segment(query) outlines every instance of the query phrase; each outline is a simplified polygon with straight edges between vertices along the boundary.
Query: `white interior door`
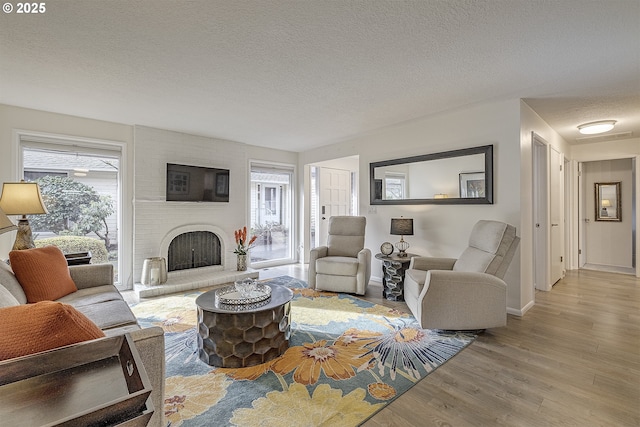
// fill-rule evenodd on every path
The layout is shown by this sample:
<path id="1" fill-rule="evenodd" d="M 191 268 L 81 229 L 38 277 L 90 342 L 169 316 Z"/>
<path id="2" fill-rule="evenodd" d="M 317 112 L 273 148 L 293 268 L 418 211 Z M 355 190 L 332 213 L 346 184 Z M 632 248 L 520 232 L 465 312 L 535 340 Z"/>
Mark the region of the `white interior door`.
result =
<path id="1" fill-rule="evenodd" d="M 351 179 L 350 181 L 351 172 L 348 170 L 320 167 L 319 194 L 319 245 L 325 245 L 328 232 L 328 221 L 330 216 L 349 215 L 350 209 Z"/>
<path id="2" fill-rule="evenodd" d="M 534 257 L 533 261 L 534 273 L 534 289 L 545 290 L 550 290 L 549 280 L 548 255 L 549 240 L 548 236 L 549 230 L 548 188 L 549 190 L 548 171 L 548 145 L 541 139 L 537 135 L 533 134 L 533 175 L 534 184 L 533 205 L 534 227 L 533 231 L 534 245 Z"/>
<path id="3" fill-rule="evenodd" d="M 564 204 L 564 184 L 563 155 L 553 147 L 550 147 L 549 156 L 549 198 L 550 230 L 550 263 L 551 271 L 550 284 L 554 284 L 564 276 Z"/>
<path id="4" fill-rule="evenodd" d="M 586 227 L 589 219 L 586 213 L 586 198 L 584 177 L 583 170 L 583 164 L 581 161 L 578 165 L 578 223 L 578 267 L 581 268 L 586 264 L 586 248 L 585 244 L 586 240 Z"/>

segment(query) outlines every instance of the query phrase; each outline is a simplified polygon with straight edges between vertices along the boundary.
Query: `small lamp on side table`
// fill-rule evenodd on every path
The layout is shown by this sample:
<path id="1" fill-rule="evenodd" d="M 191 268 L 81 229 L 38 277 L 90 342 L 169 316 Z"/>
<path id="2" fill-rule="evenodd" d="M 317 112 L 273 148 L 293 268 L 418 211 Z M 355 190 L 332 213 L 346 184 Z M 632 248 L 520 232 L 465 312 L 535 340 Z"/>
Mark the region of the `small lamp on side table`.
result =
<path id="1" fill-rule="evenodd" d="M 391 218 L 391 227 L 390 234 L 395 235 L 400 235 L 401 237 L 400 241 L 395 244 L 396 248 L 400 251 L 399 252 L 398 256 L 403 257 L 407 257 L 406 251 L 410 246 L 408 242 L 404 241 L 403 236 L 406 235 L 413 235 L 413 219 L 405 218 Z"/>
<path id="2" fill-rule="evenodd" d="M 18 223 L 18 231 L 15 242 L 13 246 L 13 250 L 19 250 L 33 248 L 35 247 L 30 226 L 26 215 L 43 214 L 48 213 L 44 205 L 38 184 L 34 182 L 25 182 L 24 180 L 20 182 L 8 183 L 4 183 L 2 193 L 0 196 L 0 207 L 6 215 L 22 215 Z"/>

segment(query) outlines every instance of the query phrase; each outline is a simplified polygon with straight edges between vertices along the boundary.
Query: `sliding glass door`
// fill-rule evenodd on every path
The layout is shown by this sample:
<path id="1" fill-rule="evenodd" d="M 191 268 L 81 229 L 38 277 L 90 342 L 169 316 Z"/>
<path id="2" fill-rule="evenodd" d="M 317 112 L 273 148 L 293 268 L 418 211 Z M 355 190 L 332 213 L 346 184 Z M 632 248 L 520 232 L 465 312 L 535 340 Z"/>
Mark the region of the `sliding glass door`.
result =
<path id="1" fill-rule="evenodd" d="M 276 265 L 289 263 L 294 260 L 293 251 L 292 215 L 293 207 L 293 183 L 294 167 L 265 163 L 251 162 L 250 195 L 250 221 L 252 234 L 258 235 L 255 246 L 250 252 L 252 266 Z"/>

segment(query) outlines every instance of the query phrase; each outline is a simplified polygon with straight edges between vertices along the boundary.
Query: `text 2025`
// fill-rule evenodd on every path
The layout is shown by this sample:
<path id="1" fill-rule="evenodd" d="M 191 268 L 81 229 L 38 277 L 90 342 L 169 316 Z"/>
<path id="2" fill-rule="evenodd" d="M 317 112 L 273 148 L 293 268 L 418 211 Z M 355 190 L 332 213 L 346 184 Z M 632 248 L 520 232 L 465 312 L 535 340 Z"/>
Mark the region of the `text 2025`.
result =
<path id="1" fill-rule="evenodd" d="M 20 14 L 22 13 L 27 14 L 31 14 L 46 13 L 46 3 L 38 3 L 32 2 L 34 3 L 16 3 L 16 13 Z"/>

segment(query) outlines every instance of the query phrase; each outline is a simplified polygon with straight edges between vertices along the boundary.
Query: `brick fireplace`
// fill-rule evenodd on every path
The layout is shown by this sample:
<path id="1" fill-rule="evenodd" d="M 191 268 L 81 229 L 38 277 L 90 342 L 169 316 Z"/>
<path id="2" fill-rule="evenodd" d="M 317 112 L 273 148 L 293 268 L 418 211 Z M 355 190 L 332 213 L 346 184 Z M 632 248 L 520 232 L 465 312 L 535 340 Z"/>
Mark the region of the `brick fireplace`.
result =
<path id="1" fill-rule="evenodd" d="M 133 214 L 134 220 L 133 229 L 131 277 L 122 278 L 144 297 L 193 289 L 230 282 L 251 275 L 257 277 L 257 272 L 237 272 L 233 231 L 244 225 L 248 210 L 246 193 L 247 189 L 248 158 L 254 155 L 249 145 L 236 142 L 169 131 L 136 125 L 134 129 L 134 145 Z M 145 259 L 152 257 L 163 257 L 169 261 L 169 246 L 172 240 L 180 234 L 200 231 L 214 233 L 220 241 L 220 259 L 210 265 L 173 271 L 169 272 L 167 283 L 145 289 L 139 284 Z M 206 202 L 202 203 L 166 201 L 167 163 L 173 163 L 226 169 L 230 170 L 229 185 L 229 202 Z M 194 254 L 192 265 L 198 263 Z M 191 261 L 187 253 L 187 265 Z"/>
<path id="2" fill-rule="evenodd" d="M 222 229 L 214 225 L 208 224 L 191 224 L 177 227 L 166 233 L 161 241 L 158 255 L 166 259 L 168 267 L 168 281 L 161 285 L 149 286 L 136 283 L 134 289 L 139 297 L 149 297 L 213 286 L 228 283 L 248 277 L 257 278 L 258 272 L 251 270 L 240 272 L 235 270 L 235 255 L 232 251 L 234 246 Z"/>

